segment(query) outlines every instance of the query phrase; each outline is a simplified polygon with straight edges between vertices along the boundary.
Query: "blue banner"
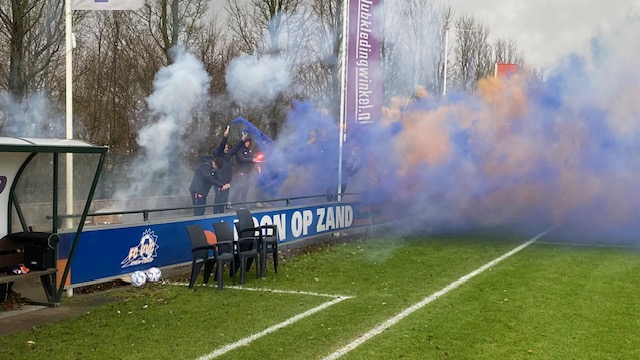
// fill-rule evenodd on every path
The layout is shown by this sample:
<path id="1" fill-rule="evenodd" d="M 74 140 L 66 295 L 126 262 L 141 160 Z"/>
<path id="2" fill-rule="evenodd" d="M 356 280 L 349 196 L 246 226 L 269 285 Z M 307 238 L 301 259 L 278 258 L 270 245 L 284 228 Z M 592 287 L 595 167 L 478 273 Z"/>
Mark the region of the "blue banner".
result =
<path id="1" fill-rule="evenodd" d="M 199 224 L 213 236 L 213 222 L 237 222 L 235 214 L 230 214 L 174 220 L 165 222 L 102 226 L 98 228 L 85 227 L 77 246 L 71 266 L 70 279 L 71 286 L 92 282 L 98 282 L 102 279 L 127 275 L 137 270 L 145 270 L 151 267 L 164 267 L 192 261 L 191 247 L 186 225 Z M 357 203 L 347 203 L 338 202 L 308 207 L 295 207 L 265 211 L 252 211 L 255 223 L 259 225 L 274 224 L 278 226 L 278 237 L 281 244 L 285 244 L 319 235 L 350 229 L 366 227 L 382 220 L 380 209 L 372 206 L 361 206 Z M 68 259 L 74 234 L 62 232 L 58 258 Z"/>

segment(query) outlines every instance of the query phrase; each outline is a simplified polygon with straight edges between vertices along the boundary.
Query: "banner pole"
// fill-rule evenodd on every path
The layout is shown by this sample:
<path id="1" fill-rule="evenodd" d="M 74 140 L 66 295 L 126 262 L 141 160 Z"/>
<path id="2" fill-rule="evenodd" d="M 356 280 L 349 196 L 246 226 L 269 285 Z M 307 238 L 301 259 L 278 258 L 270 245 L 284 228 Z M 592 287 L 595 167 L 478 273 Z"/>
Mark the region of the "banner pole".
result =
<path id="1" fill-rule="evenodd" d="M 349 0 L 343 0 L 342 19 L 342 42 L 341 46 L 342 50 L 342 60 L 341 83 L 341 93 L 339 131 L 339 136 L 338 171 L 338 183 L 337 187 L 338 201 L 342 201 L 342 192 L 341 187 L 343 172 L 342 166 L 343 158 L 343 147 L 346 135 L 346 95 L 348 68 L 347 70 L 348 60 L 348 39 L 349 33 L 348 29 L 349 15 Z"/>

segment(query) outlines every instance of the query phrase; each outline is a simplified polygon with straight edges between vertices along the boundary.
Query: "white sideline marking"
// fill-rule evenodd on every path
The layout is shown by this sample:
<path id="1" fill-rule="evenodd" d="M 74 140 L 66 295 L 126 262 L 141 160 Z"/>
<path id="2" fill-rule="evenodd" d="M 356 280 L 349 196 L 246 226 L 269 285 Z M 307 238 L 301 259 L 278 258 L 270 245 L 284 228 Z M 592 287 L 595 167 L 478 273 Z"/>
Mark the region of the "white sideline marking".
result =
<path id="1" fill-rule="evenodd" d="M 285 321 L 268 328 L 260 332 L 238 341 L 224 346 L 209 354 L 201 356 L 196 360 L 209 360 L 224 354 L 239 347 L 248 345 L 251 342 L 292 324 L 304 318 L 327 308 L 344 300 L 354 298 L 350 296 L 333 295 L 310 292 L 272 289 L 256 288 L 249 288 L 234 286 L 228 286 L 227 288 L 250 291 L 259 291 L 277 293 L 300 295 L 307 295 L 333 298 L 333 300 L 322 304 L 316 307 L 294 316 Z M 188 286 L 188 283 L 168 282 L 162 282 L 166 284 L 178 286 Z M 218 287 L 215 285 L 198 285 L 206 287 Z"/>
<path id="2" fill-rule="evenodd" d="M 514 254 L 525 248 L 555 228 L 552 228 L 538 235 L 517 247 L 464 276 L 440 290 L 425 298 L 419 302 L 406 309 L 397 315 L 387 320 L 361 336 L 337 351 L 327 356 L 322 360 L 334 360 L 346 354 L 360 345 L 397 323 L 401 320 L 452 290 L 453 290 L 466 282 L 470 279 Z"/>
<path id="3" fill-rule="evenodd" d="M 292 324 L 304 318 L 349 298 L 350 297 L 338 297 L 333 300 L 299 314 L 283 322 L 268 328 L 256 334 L 255 334 L 231 344 L 226 345 L 209 354 L 200 357 L 196 360 L 209 360 L 224 354 L 239 347 L 247 345 L 253 341 Z"/>
<path id="4" fill-rule="evenodd" d="M 267 292 L 287 294 L 303 295 L 307 295 L 320 297 L 339 298 L 344 298 L 348 299 L 352 298 L 351 296 L 326 294 L 311 292 L 302 291 L 286 290 L 271 289 L 259 288 L 249 288 L 234 286 L 229 286 L 229 288 L 250 291 Z"/>
<path id="5" fill-rule="evenodd" d="M 312 292 L 289 290 L 268 289 L 264 288 L 250 288 L 239 286 L 225 286 L 225 288 L 240 290 L 250 291 L 267 292 L 287 294 L 302 295 L 306 295 L 322 297 L 337 298 L 343 298 L 348 299 L 352 298 L 351 296 L 339 295 L 325 294 Z M 162 282 L 165 284 L 176 286 L 188 286 L 188 283 L 174 282 Z M 217 287 L 217 285 L 206 285 L 200 284 L 202 285 L 194 285 L 200 287 Z"/>

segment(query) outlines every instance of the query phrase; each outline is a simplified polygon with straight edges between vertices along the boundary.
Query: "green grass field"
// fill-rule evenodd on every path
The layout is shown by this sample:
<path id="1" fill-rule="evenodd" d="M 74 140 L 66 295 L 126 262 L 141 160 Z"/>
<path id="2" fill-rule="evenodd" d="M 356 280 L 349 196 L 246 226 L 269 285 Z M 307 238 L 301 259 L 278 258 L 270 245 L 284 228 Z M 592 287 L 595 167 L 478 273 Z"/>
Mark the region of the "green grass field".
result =
<path id="1" fill-rule="evenodd" d="M 252 270 L 245 288 L 226 288 L 221 291 L 212 286 L 191 290 L 182 284 L 148 284 L 140 288 L 130 287 L 110 294 L 122 300 L 102 306 L 82 316 L 21 333 L 0 338 L 0 359 L 244 359 L 636 359 L 640 358 L 640 252 L 636 249 L 607 246 L 575 246 L 535 242 L 483 270 L 483 266 L 503 256 L 535 236 L 513 236 L 483 231 L 462 236 L 400 237 L 385 235 L 324 246 L 284 259 L 277 275 L 269 268 L 266 280 L 256 279 Z M 552 232 L 539 241 L 554 241 Z"/>

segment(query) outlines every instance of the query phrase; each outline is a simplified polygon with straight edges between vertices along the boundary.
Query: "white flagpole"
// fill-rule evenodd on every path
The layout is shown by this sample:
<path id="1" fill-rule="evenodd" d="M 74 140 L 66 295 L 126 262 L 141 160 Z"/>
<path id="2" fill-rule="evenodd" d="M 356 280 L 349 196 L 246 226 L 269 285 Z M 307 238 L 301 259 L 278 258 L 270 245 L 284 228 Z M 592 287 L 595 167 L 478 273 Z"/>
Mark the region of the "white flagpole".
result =
<path id="1" fill-rule="evenodd" d="M 343 174 L 342 164 L 343 160 L 343 145 L 346 135 L 346 87 L 347 77 L 348 41 L 349 29 L 348 25 L 349 17 L 349 0 L 343 0 L 343 13 L 342 44 L 341 43 L 342 51 L 341 92 L 340 114 L 339 129 L 339 147 L 338 170 L 338 183 L 337 187 L 338 201 L 342 201 L 342 191 L 341 186 Z"/>
<path id="2" fill-rule="evenodd" d="M 66 78 L 65 92 L 66 98 L 66 139 L 73 139 L 73 115 L 72 98 L 73 100 L 72 65 L 73 37 L 72 28 L 72 0 L 65 0 L 65 24 Z M 66 212 L 68 216 L 74 214 L 73 206 L 74 202 L 73 187 L 73 154 L 69 153 L 66 156 Z M 66 221 L 66 226 L 69 230 L 73 228 L 73 220 L 70 216 Z M 73 296 L 73 288 L 67 289 L 67 297 Z"/>
<path id="3" fill-rule="evenodd" d="M 66 139 L 73 139 L 73 111 L 72 100 L 73 96 L 72 69 L 73 34 L 72 31 L 72 0 L 65 0 L 65 38 L 66 60 L 66 84 L 65 88 L 66 100 Z M 73 192 L 73 154 L 68 153 L 66 156 L 66 212 L 68 216 L 74 213 L 73 206 L 74 199 Z M 73 218 L 67 218 L 66 224 L 68 228 L 73 228 Z"/>

